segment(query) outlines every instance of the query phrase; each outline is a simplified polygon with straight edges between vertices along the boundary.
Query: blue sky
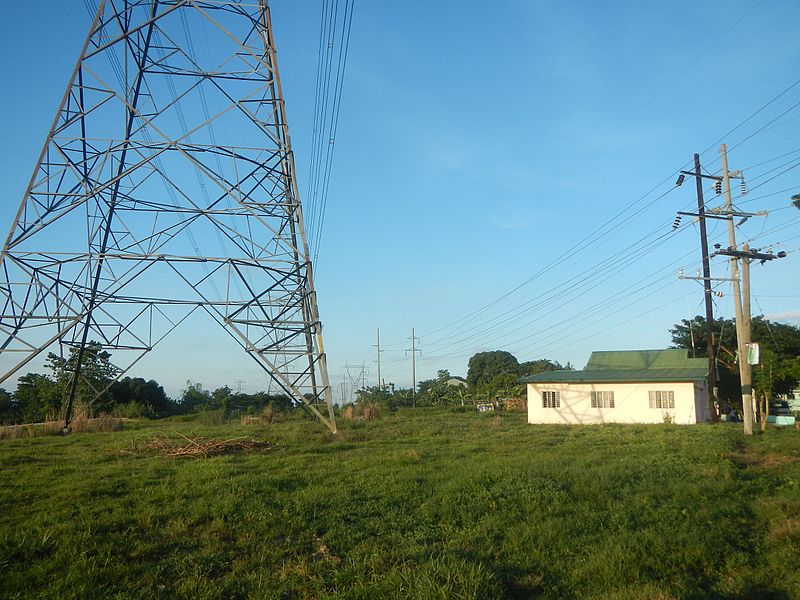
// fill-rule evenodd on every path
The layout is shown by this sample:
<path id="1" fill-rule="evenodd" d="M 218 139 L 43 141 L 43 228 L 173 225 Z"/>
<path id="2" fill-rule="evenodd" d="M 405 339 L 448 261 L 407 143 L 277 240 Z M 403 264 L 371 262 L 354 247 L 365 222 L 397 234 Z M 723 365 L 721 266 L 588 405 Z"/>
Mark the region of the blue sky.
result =
<path id="1" fill-rule="evenodd" d="M 800 211 L 789 206 L 790 195 L 800 192 L 800 86 L 786 90 L 800 78 L 800 4 L 794 1 L 730 2 L 676 3 L 593 2 L 356 2 L 331 184 L 315 276 L 333 387 L 338 393 L 346 364 L 368 367 L 368 381 L 375 382 L 375 331 L 381 327 L 383 378 L 405 387 L 411 385 L 410 338 L 412 326 L 419 338 L 418 379 L 430 378 L 441 368 L 465 376 L 468 358 L 477 351 L 503 349 L 523 360 L 548 358 L 582 367 L 592 350 L 659 348 L 670 344 L 668 329 L 682 318 L 703 312 L 700 284 L 676 278 L 678 267 L 691 276 L 699 266 L 698 230 L 688 219 L 674 234 L 670 226 L 676 211 L 695 206 L 693 181 L 673 190 L 677 170 L 687 167 L 696 151 L 710 173 L 719 173 L 719 142 L 728 144 L 730 169 L 743 169 L 752 193 L 733 200 L 743 210 L 769 210 L 767 218 L 753 218 L 737 230 L 738 240 L 789 252 L 788 258 L 753 267 L 753 312 L 796 324 L 800 321 Z M 91 20 L 82 1 L 18 4 L 4 16 L 0 45 L 7 69 L 1 102 L 5 118 L 0 168 L 6 231 L 19 203 Z M 272 17 L 302 196 L 312 135 L 320 3 L 272 0 Z M 265 379 L 212 327 L 200 319 L 175 333 L 162 352 L 143 361 L 136 374 L 156 378 L 175 396 L 189 378 L 211 388 L 226 384 L 252 391 L 265 387 Z M 716 313 L 730 318 L 734 310 L 728 283 L 719 283 Z M 710 222 L 711 241 L 728 245 L 724 226 Z M 728 265 L 719 257 L 712 262 L 713 276 L 728 277 Z M 709 207 L 721 202 L 707 189 Z M 210 348 L 215 358 L 191 349 Z"/>

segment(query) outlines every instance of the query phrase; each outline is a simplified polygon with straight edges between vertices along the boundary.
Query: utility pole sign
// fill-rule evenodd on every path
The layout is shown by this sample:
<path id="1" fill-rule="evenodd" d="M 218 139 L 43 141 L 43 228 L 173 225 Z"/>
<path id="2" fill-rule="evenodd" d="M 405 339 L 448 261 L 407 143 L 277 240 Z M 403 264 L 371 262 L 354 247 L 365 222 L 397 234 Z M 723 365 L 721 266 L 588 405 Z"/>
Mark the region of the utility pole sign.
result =
<path id="1" fill-rule="evenodd" d="M 748 344 L 747 353 L 747 362 L 751 365 L 755 365 L 759 364 L 760 360 L 760 347 L 758 343 L 752 343 Z"/>

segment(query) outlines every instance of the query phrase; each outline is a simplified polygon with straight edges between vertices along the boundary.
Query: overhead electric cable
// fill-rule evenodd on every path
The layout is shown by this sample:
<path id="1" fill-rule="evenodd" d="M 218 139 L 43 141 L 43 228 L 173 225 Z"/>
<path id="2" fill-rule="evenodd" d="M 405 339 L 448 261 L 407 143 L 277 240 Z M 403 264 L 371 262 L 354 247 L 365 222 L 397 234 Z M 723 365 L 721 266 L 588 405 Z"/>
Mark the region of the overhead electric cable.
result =
<path id="1" fill-rule="evenodd" d="M 585 237 L 568 251 L 557 258 L 548 266 L 536 273 L 530 278 L 510 290 L 501 296 L 486 304 L 480 308 L 443 326 L 426 333 L 427 336 L 447 330 L 464 321 L 468 322 L 550 270 L 556 262 L 560 263 L 573 256 L 589 244 L 595 242 L 609 234 L 613 229 L 595 238 L 596 232 L 601 230 L 632 208 L 639 202 L 645 198 L 659 187 L 674 177 L 674 172 L 657 185 L 600 226 L 594 233 Z M 728 136 L 739 129 L 765 110 L 783 96 L 800 84 L 800 78 L 771 99 L 729 131 L 713 144 L 703 151 L 704 154 L 715 147 Z M 765 128 L 761 128 L 738 143 L 740 145 L 749 140 Z M 649 206 L 667 194 L 672 188 L 647 205 Z M 681 170 L 685 168 L 690 164 L 688 162 Z M 622 224 L 618 223 L 616 227 Z"/>
<path id="2" fill-rule="evenodd" d="M 333 162 L 333 151 L 337 133 L 344 78 L 348 52 L 353 13 L 353 0 L 351 0 L 349 17 L 347 19 L 346 36 L 343 28 L 339 54 L 339 60 L 334 91 L 335 102 L 332 110 L 333 116 L 330 126 L 329 133 L 330 147 L 326 158 L 323 176 L 320 216 L 314 252 L 314 260 L 317 264 L 324 223 Z M 344 11 L 347 17 L 347 4 Z"/>

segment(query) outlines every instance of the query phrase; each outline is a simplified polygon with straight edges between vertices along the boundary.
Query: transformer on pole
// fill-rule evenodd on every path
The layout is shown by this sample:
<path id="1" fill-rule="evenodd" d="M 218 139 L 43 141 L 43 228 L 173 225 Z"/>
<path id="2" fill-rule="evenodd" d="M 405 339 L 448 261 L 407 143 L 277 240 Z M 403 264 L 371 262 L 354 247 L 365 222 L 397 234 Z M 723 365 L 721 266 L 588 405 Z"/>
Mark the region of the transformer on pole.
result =
<path id="1" fill-rule="evenodd" d="M 321 328 L 267 1 L 104 0 L 100 5 L 0 256 L 0 384 L 48 350 L 73 357 L 74 369 L 65 393 L 67 429 L 81 376 L 82 356 L 91 345 L 115 351 L 116 375 L 121 376 L 194 312 L 206 312 L 274 381 L 282 391 L 336 432 Z"/>

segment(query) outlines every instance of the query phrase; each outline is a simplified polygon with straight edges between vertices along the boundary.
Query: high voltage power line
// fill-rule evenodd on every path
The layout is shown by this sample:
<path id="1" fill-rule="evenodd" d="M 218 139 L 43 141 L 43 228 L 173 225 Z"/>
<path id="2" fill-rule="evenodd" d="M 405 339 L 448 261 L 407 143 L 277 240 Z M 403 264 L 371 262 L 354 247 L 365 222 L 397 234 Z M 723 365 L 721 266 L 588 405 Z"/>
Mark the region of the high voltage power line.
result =
<path id="1" fill-rule="evenodd" d="M 727 36 L 755 10 L 764 0 L 757 0 L 748 10 L 740 13 L 738 19 L 701 51 L 694 56 L 676 75 L 660 88 L 643 104 L 636 109 L 618 129 L 606 137 L 602 142 L 576 163 L 570 171 L 565 175 L 547 192 L 543 195 L 542 200 L 546 200 L 570 177 L 576 173 L 581 166 L 604 148 L 607 144 L 624 130 L 626 126 L 630 123 L 649 106 L 666 90 L 688 72 L 698 61 Z M 525 213 L 523 218 L 529 214 Z"/>
<path id="2" fill-rule="evenodd" d="M 436 358 L 436 354 L 483 335 L 496 335 L 509 327 L 508 323 L 530 313 L 543 303 L 531 304 L 535 300 L 527 300 L 486 320 L 480 318 L 507 298 L 518 293 L 525 286 L 553 270 L 555 264 L 579 256 L 637 215 L 627 213 L 638 207 L 637 213 L 651 206 L 671 192 L 672 187 L 643 207 L 636 206 L 674 176 L 674 172 L 648 192 L 630 204 L 547 266 L 494 300 L 474 311 L 430 332 L 425 335 L 440 334 L 428 347 L 435 353 L 429 358 Z M 750 186 L 750 191 L 756 190 L 800 165 L 800 161 L 790 160 L 759 174 L 754 175 L 750 172 L 748 180 L 758 184 Z M 563 289 L 581 290 L 580 294 L 574 296 L 570 302 L 583 296 L 597 286 L 584 286 L 581 281 L 574 278 L 545 291 L 537 290 L 537 297 L 551 296 Z M 800 84 L 799 80 L 790 85 L 729 131 L 727 136 L 740 129 Z M 797 153 L 800 148 L 751 165 L 748 170 L 769 164 Z M 742 145 L 767 129 L 762 125 L 739 141 L 735 142 L 735 146 Z M 767 125 L 774 123 L 798 107 L 800 103 L 796 103 L 770 120 Z M 646 235 L 630 246 L 649 243 Z M 788 227 L 783 226 L 763 231 L 759 237 L 763 234 Z M 463 340 L 451 340 L 461 330 Z M 748 203 L 756 198 L 741 199 L 741 195 L 737 200 Z M 781 192 L 774 192 L 758 198 L 773 196 Z M 465 339 L 462 334 L 477 331 Z M 523 338 L 517 342 L 534 337 L 535 333 Z M 708 147 L 704 153 L 714 147 L 716 143 Z M 526 326 L 517 321 L 516 325 Z M 796 218 L 788 222 L 794 223 Z M 774 173 L 771 177 L 761 180 Z"/>
<path id="3" fill-rule="evenodd" d="M 456 324 L 470 322 L 504 299 L 513 294 L 540 277 L 555 269 L 556 265 L 576 255 L 582 250 L 606 237 L 621 227 L 635 217 L 636 213 L 629 214 L 625 219 L 617 221 L 623 215 L 632 209 L 645 198 L 665 183 L 673 178 L 678 171 L 675 171 L 661 181 L 656 186 L 627 206 L 613 217 L 605 222 L 598 230 L 584 238 L 569 250 L 554 260 L 546 267 L 537 272 L 531 277 L 508 292 L 473 312 L 442 327 L 432 330 L 426 334 L 430 335 L 448 330 Z M 642 210 L 651 206 L 673 191 L 671 187 L 639 210 Z M 603 232 L 603 228 L 615 222 L 613 226 Z M 761 184 L 750 189 L 757 189 Z M 780 158 L 787 155 L 785 154 L 775 158 Z M 800 165 L 799 162 L 790 168 Z M 750 179 L 755 181 L 759 176 Z"/>
<path id="4" fill-rule="evenodd" d="M 580 240 L 577 244 L 557 258 L 549 265 L 509 291 L 479 309 L 444 326 L 427 333 L 429 335 L 443 331 L 448 331 L 460 323 L 469 321 L 481 315 L 487 310 L 541 276 L 554 269 L 556 264 L 572 257 L 582 250 L 607 236 L 636 215 L 629 215 L 625 220 L 618 222 L 605 231 L 604 230 L 628 212 L 632 210 L 648 196 L 665 183 L 674 177 L 676 170 L 646 193 L 641 196 L 599 227 L 596 231 Z M 736 131 L 778 100 L 800 83 L 799 79 L 786 88 L 728 132 L 726 136 Z M 647 208 L 671 192 L 671 188 L 643 208 Z M 740 144 L 752 138 L 755 133 L 747 136 Z M 703 152 L 707 152 L 717 144 L 721 138 Z M 796 108 L 800 103 L 792 105 L 791 110 Z M 756 133 L 761 132 L 765 128 L 761 127 Z M 789 111 L 783 111 L 780 116 L 784 115 Z M 751 177 L 752 181 L 758 177 Z M 683 166 L 689 166 L 688 162 Z M 769 122 L 774 122 L 774 118 Z"/>
<path id="5" fill-rule="evenodd" d="M 310 233 L 310 242 L 314 255 L 314 264 L 318 260 L 332 171 L 335 142 L 337 132 L 353 16 L 354 0 L 345 0 L 341 12 L 339 0 L 324 0 L 320 22 L 318 61 L 315 92 L 313 126 L 306 198 L 309 207 L 308 226 Z"/>

